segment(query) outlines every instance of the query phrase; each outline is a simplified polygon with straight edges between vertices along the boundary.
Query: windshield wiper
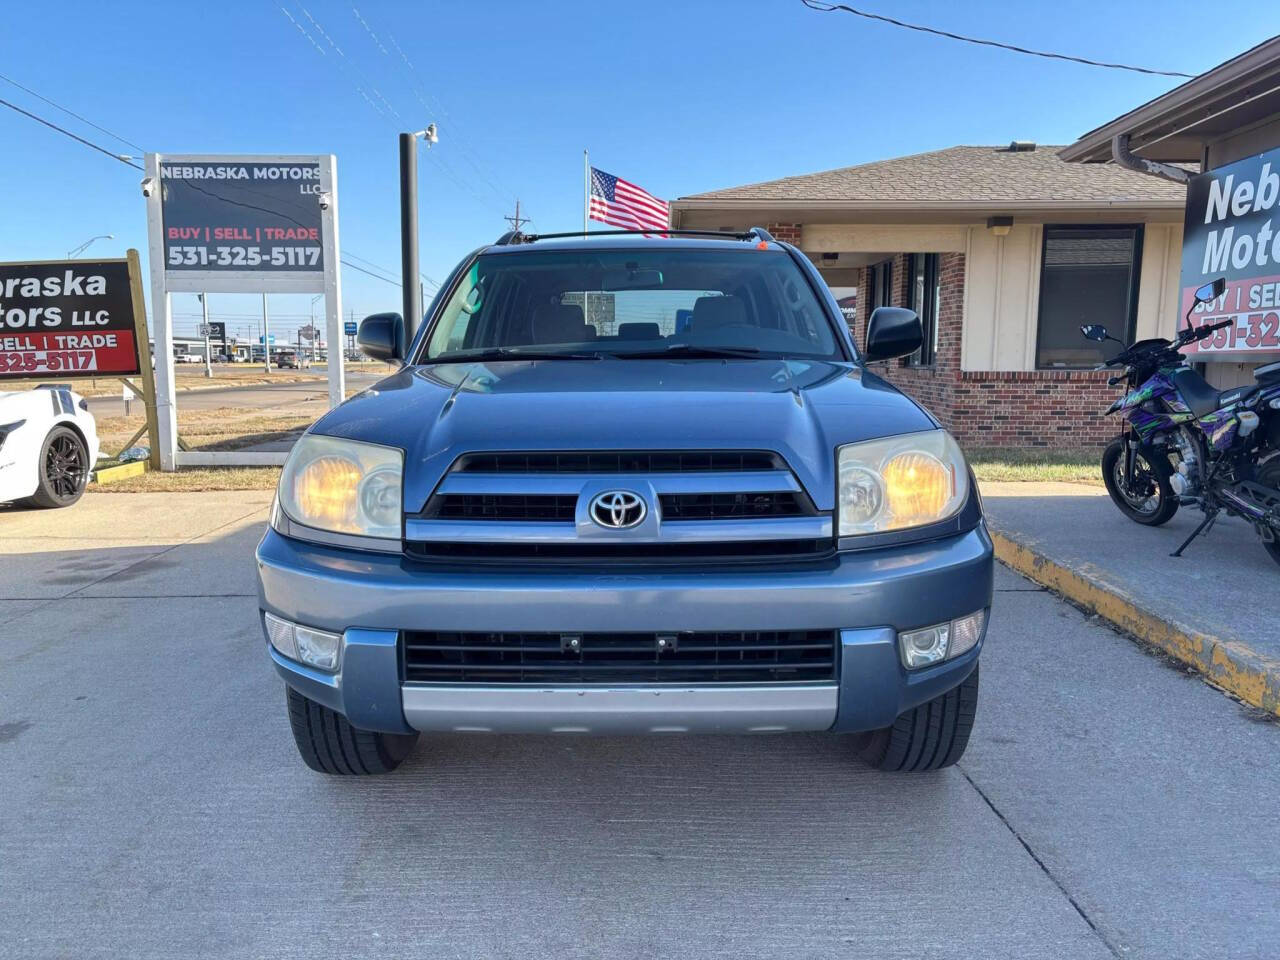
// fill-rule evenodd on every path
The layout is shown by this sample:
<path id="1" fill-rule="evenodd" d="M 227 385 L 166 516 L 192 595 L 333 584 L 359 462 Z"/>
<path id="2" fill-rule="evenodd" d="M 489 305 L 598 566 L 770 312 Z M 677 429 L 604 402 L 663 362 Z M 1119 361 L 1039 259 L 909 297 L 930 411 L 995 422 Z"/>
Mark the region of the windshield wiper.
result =
<path id="1" fill-rule="evenodd" d="M 427 361 L 431 363 L 480 362 L 499 360 L 534 360 L 555 359 L 578 360 L 601 360 L 604 356 L 599 352 L 561 352 L 541 350 L 498 347 L 465 354 L 457 353 L 440 355 Z"/>
<path id="2" fill-rule="evenodd" d="M 676 343 L 657 350 L 616 352 L 611 355 L 621 359 L 638 358 L 698 357 L 712 358 L 754 358 L 759 356 L 760 352 L 759 348 L 749 347 L 698 345 L 686 343 Z"/>

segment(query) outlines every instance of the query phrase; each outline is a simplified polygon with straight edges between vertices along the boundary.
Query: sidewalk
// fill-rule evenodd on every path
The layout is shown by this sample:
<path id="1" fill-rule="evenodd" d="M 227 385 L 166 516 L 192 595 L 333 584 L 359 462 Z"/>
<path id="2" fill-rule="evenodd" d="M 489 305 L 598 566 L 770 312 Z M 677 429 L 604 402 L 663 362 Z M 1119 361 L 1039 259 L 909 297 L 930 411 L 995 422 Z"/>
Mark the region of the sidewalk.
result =
<path id="1" fill-rule="evenodd" d="M 1280 566 L 1272 561 L 1249 525 L 1240 520 L 1222 517 L 1178 558 L 1168 556 L 1201 520 L 1199 512 L 1185 507 L 1166 525 L 1152 529 L 1129 521 L 1114 506 L 1102 487 L 1062 483 L 986 483 L 980 485 L 1000 560 L 1205 674 L 1210 680 L 1252 705 L 1280 716 Z"/>

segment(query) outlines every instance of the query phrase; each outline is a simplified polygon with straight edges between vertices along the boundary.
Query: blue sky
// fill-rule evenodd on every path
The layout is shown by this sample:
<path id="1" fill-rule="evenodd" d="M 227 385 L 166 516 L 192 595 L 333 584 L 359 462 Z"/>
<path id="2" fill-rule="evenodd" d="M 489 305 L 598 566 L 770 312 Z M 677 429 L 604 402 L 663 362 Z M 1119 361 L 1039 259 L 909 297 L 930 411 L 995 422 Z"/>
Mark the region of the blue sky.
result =
<path id="1" fill-rule="evenodd" d="M 228 0 L 218 3 L 59 0 L 36 29 L 7 29 L 0 37 L 0 72 L 148 150 L 175 153 L 334 153 L 338 156 L 342 250 L 399 274 L 397 131 L 438 123 L 441 140 L 420 165 L 423 272 L 439 281 L 466 251 L 499 235 L 518 195 L 536 230 L 576 229 L 581 223 L 583 149 L 590 148 L 593 163 L 665 198 L 938 148 L 1024 139 L 1060 144 L 1175 85 L 1180 81 L 1036 59 L 922 35 L 842 14 L 810 12 L 797 0 L 693 0 L 621 3 L 572 0 L 390 3 L 383 0 Z M 1189 3 L 894 2 L 863 0 L 864 8 L 946 29 L 1033 47 L 1192 73 L 1207 69 L 1268 37 L 1256 2 Z M 147 247 L 138 172 L 0 108 L 0 260 L 55 259 L 93 234 L 116 234 L 90 250 L 101 257 Z M 399 288 L 344 269 L 344 314 L 399 308 Z M 139 152 L 0 81 L 0 96 L 117 151 Z M 257 297 L 213 296 L 211 304 L 232 330 L 251 329 Z M 304 321 L 309 298 L 279 296 L 270 305 L 285 331 Z M 198 307 L 192 295 L 174 295 L 178 332 L 191 332 Z M 307 29 L 322 54 L 283 11 Z"/>

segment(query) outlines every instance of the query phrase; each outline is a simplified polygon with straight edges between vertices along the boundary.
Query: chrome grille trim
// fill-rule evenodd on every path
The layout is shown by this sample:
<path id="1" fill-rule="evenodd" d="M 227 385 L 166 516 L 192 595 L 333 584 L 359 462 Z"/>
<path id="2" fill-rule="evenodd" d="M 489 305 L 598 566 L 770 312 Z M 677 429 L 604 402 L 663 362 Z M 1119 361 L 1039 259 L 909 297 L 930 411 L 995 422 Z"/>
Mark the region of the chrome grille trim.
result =
<path id="1" fill-rule="evenodd" d="M 612 541 L 620 544 L 716 542 L 738 540 L 768 540 L 829 539 L 834 536 L 830 515 L 819 514 L 815 516 L 730 520 L 681 521 L 664 523 L 657 534 L 618 536 Z M 481 543 L 524 542 L 583 543 L 576 524 L 544 521 L 479 521 L 408 518 L 406 522 L 406 539 L 410 541 L 447 541 Z M 600 543 L 602 538 L 597 537 L 591 542 Z"/>
<path id="2" fill-rule="evenodd" d="M 786 492 L 802 492 L 799 483 L 790 471 L 769 471 L 629 474 L 616 474 L 619 486 L 644 481 L 659 495 L 672 494 Z M 586 484 L 601 480 L 603 474 L 559 473 L 534 474 L 453 472 L 446 475 L 434 493 L 443 495 L 469 494 L 577 495 Z"/>
<path id="3" fill-rule="evenodd" d="M 543 544 L 550 548 L 580 547 L 594 553 L 664 544 L 694 549 L 697 545 L 742 543 L 756 556 L 764 544 L 834 541 L 832 514 L 820 512 L 780 454 L 764 451 L 590 451 L 581 453 L 471 453 L 458 456 L 419 513 L 405 515 L 405 552 L 432 545 L 482 548 L 492 554 L 506 544 L 514 547 Z M 642 522 L 633 527 L 612 530 L 595 522 L 588 508 L 593 497 L 618 491 L 636 493 L 648 507 Z M 750 506 L 752 496 L 760 498 L 755 513 Z"/>

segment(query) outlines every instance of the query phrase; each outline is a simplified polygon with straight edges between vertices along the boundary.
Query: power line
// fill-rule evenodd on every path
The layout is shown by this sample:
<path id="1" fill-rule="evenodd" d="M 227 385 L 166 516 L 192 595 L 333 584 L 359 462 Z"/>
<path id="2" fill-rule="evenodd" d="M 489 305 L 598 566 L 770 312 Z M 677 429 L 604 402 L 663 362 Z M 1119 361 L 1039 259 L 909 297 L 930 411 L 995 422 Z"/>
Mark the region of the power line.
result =
<path id="1" fill-rule="evenodd" d="M 842 3 L 829 3 L 824 0 L 800 0 L 810 10 L 822 12 L 845 12 L 853 15 L 907 29 L 959 41 L 1002 49 L 1021 54 L 1071 62 L 1098 67 L 1129 71 L 1144 74 L 1189 79 L 1193 79 L 1195 75 L 1172 71 L 1160 70 L 1118 63 L 1100 61 L 1069 55 L 1031 49 L 996 41 L 972 37 L 922 25 L 906 22 L 887 16 L 857 9 Z"/>
<path id="2" fill-rule="evenodd" d="M 380 275 L 356 265 L 347 260 L 340 260 L 344 266 L 396 286 L 401 288 L 402 284 L 399 282 Z"/>
<path id="3" fill-rule="evenodd" d="M 0 73 L 0 80 L 8 83 L 105 134 L 116 140 L 141 152 L 145 152 L 144 148 L 133 142 L 91 121 L 77 113 L 59 104 L 47 97 Z"/>
<path id="4" fill-rule="evenodd" d="M 0 104 L 28 117 L 76 141 L 120 162 L 139 170 L 143 170 L 142 166 L 134 162 L 126 156 L 114 153 L 99 145 L 77 135 L 54 123 L 24 109 L 4 99 L 0 99 Z"/>
<path id="5" fill-rule="evenodd" d="M 145 169 L 125 155 L 117 154 L 62 127 L 46 119 L 28 111 L 4 99 L 0 99 L 0 104 L 28 117 L 92 149 L 138 170 Z M 391 273 L 383 268 L 348 251 L 344 251 L 344 255 L 358 260 L 369 265 L 373 270 L 365 269 L 344 259 L 340 261 L 350 268 L 396 286 L 401 286 L 400 282 L 374 272 L 374 270 Z M 119 140 L 145 152 L 145 149 L 108 131 L 89 120 L 58 105 L 32 90 L 22 87 L 30 94 L 48 102 L 95 128 L 107 133 Z M 265 209 L 251 204 L 243 203 L 213 194 L 209 194 L 230 203 L 261 210 Z M 294 220 L 279 211 L 264 211 Z M 424 279 L 437 286 L 435 281 L 424 275 Z M 0 79 L 9 79 L 0 75 Z"/>

